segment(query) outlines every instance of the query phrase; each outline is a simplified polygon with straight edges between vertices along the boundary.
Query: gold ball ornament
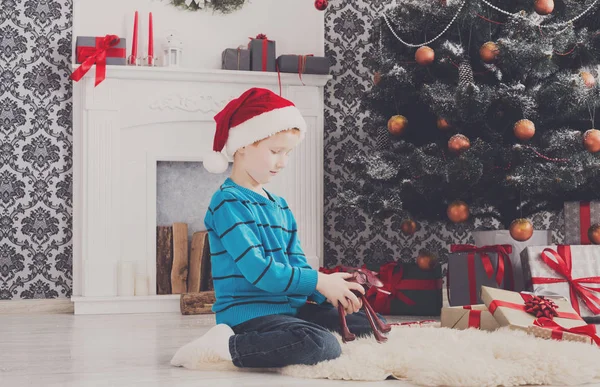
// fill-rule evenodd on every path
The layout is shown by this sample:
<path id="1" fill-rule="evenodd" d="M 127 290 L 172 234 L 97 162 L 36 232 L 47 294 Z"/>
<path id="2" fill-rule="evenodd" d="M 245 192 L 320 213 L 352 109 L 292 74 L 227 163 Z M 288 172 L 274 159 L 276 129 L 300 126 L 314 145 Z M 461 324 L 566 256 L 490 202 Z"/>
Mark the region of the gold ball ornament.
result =
<path id="1" fill-rule="evenodd" d="M 406 219 L 401 223 L 401 227 L 400 227 L 403 234 L 409 236 L 409 235 L 413 235 L 416 231 L 417 227 L 417 225 L 415 221 L 411 219 Z"/>
<path id="2" fill-rule="evenodd" d="M 588 230 L 588 238 L 592 244 L 599 245 L 600 245 L 600 224 L 593 224 Z"/>
<path id="3" fill-rule="evenodd" d="M 499 50 L 497 45 L 493 42 L 489 41 L 489 42 L 484 43 L 481 47 L 479 51 L 480 57 L 485 63 L 491 63 L 495 62 L 499 54 Z"/>
<path id="4" fill-rule="evenodd" d="M 435 54 L 434 50 L 427 46 L 421 46 L 415 53 L 415 60 L 419 65 L 423 66 L 427 66 L 433 63 L 435 58 Z"/>
<path id="5" fill-rule="evenodd" d="M 448 142 L 448 148 L 451 153 L 459 154 L 469 149 L 470 147 L 470 140 L 465 136 L 461 134 L 456 134 L 451 137 Z"/>
<path id="6" fill-rule="evenodd" d="M 437 121 L 437 126 L 439 130 L 445 131 L 451 128 L 451 126 L 445 118 L 438 118 Z"/>
<path id="7" fill-rule="evenodd" d="M 518 139 L 522 141 L 526 141 L 532 138 L 535 134 L 535 125 L 531 120 L 523 119 L 516 122 L 513 129 L 515 135 Z"/>
<path id="8" fill-rule="evenodd" d="M 534 7 L 535 11 L 540 15 L 547 15 L 553 12 L 554 8 L 554 0 L 535 0 Z"/>
<path id="9" fill-rule="evenodd" d="M 584 146 L 586 150 L 592 153 L 596 153 L 600 151 L 600 130 L 594 129 L 590 129 L 585 132 L 583 136 L 583 140 Z"/>
<path id="10" fill-rule="evenodd" d="M 427 271 L 433 270 L 437 264 L 437 258 L 431 253 L 426 251 L 421 251 L 416 259 L 417 266 L 422 270 Z"/>
<path id="11" fill-rule="evenodd" d="M 459 223 L 464 222 L 468 219 L 470 215 L 470 211 L 468 206 L 465 202 L 457 200 L 453 202 L 448 206 L 447 211 L 447 215 L 450 220 L 454 223 Z"/>
<path id="12" fill-rule="evenodd" d="M 582 71 L 580 74 L 583 80 L 585 85 L 589 88 L 591 88 L 595 86 L 596 82 L 595 77 L 590 72 Z"/>
<path id="13" fill-rule="evenodd" d="M 388 120 L 387 127 L 389 132 L 393 135 L 398 136 L 403 134 L 407 127 L 408 123 L 407 118 L 402 115 L 394 115 Z"/>
<path id="14" fill-rule="evenodd" d="M 509 231 L 512 238 L 516 240 L 521 242 L 529 240 L 533 234 L 533 226 L 531 222 L 527 219 L 523 218 L 520 218 L 515 220 L 511 223 Z"/>

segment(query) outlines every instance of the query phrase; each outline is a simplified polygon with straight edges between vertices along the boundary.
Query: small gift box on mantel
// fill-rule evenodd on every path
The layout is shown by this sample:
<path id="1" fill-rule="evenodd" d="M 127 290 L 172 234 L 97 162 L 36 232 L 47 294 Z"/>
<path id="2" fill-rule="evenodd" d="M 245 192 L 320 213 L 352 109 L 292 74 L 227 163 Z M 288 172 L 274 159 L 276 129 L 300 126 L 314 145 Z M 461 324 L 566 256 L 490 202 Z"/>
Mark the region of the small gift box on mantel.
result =
<path id="1" fill-rule="evenodd" d="M 450 306 L 471 305 L 482 303 L 479 291 L 482 286 L 487 286 L 514 290 L 514 278 L 510 255 L 512 251 L 512 245 L 475 246 L 466 245 L 451 245 L 450 252 L 448 259 L 447 286 L 449 290 L 449 302 Z"/>
<path id="2" fill-rule="evenodd" d="M 250 63 L 252 71 L 259 71 L 276 72 L 276 42 L 268 39 L 266 35 L 262 34 L 258 34 L 255 38 L 251 38 L 247 48 L 250 50 Z"/>
<path id="3" fill-rule="evenodd" d="M 90 70 L 93 65 L 96 65 L 95 76 L 95 87 L 105 79 L 106 73 L 106 65 L 126 65 L 126 40 L 122 39 L 115 35 L 107 35 L 104 37 L 90 37 L 82 36 L 76 38 L 76 63 L 81 65 L 72 73 L 70 78 L 76 82 L 82 79 L 85 74 Z"/>
<path id="4" fill-rule="evenodd" d="M 479 305 L 469 305 L 453 307 L 444 307 L 441 311 L 441 327 L 445 327 L 454 329 L 463 330 L 471 328 L 489 331 L 493 331 L 499 328 L 499 324 L 483 303 Z"/>
<path id="5" fill-rule="evenodd" d="M 578 315 L 565 298 L 561 297 L 557 298 L 546 296 L 538 296 L 523 292 L 519 293 L 482 286 L 481 290 L 482 298 L 486 306 L 501 327 L 524 331 L 537 337 L 590 343 L 600 344 L 600 338 L 596 334 L 595 325 L 589 325 Z"/>
<path id="6" fill-rule="evenodd" d="M 600 316 L 600 246 L 586 245 L 555 245 L 550 246 L 539 246 L 527 247 L 522 253 L 524 276 L 529 287 L 535 292 L 550 292 L 566 297 L 576 312 L 583 317 Z"/>
<path id="7" fill-rule="evenodd" d="M 285 73 L 293 73 L 301 75 L 304 74 L 319 74 L 324 75 L 329 73 L 330 66 L 328 58 L 316 56 L 310 54 L 308 55 L 280 55 L 277 59 L 277 67 L 280 72 Z"/>
<path id="8" fill-rule="evenodd" d="M 250 71 L 250 51 L 242 47 L 236 48 L 238 49 L 232 48 L 225 49 L 222 53 L 222 69 L 231 70 Z"/>

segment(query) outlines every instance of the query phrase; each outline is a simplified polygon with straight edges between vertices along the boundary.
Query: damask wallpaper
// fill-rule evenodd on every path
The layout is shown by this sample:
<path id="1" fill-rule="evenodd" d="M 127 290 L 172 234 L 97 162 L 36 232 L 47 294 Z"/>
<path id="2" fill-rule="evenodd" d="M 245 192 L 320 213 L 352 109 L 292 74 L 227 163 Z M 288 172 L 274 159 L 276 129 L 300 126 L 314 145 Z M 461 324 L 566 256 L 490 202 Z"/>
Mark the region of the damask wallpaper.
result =
<path id="1" fill-rule="evenodd" d="M 72 126 L 71 122 L 72 102 L 71 84 L 68 80 L 71 55 L 72 0 L 0 0 L 0 207 L 0 299 L 21 299 L 70 297 L 72 292 Z"/>
<path id="2" fill-rule="evenodd" d="M 369 43 L 369 37 L 384 7 L 395 0 L 337 0 L 329 2 L 325 17 L 325 52 L 332 62 L 333 80 L 326 86 L 325 137 L 325 238 L 324 265 L 328 267 L 340 264 L 356 266 L 364 262 L 383 263 L 396 260 L 409 261 L 415 259 L 420 249 L 427 249 L 435 253 L 444 261 L 450 243 L 473 243 L 471 229 L 498 229 L 499 225 L 490 220 L 486 220 L 454 225 L 448 222 L 419 223 L 418 231 L 413 236 L 407 237 L 400 232 L 401 219 L 378 220 L 359 210 L 338 207 L 338 194 L 359 181 L 362 177 L 352 174 L 345 166 L 345 160 L 359 150 L 374 149 L 377 128 L 370 121 L 369 113 L 362 110 L 359 103 L 364 92 L 372 86 L 373 72 L 369 70 L 369 61 L 376 53 L 376 47 Z M 543 213 L 532 218 L 535 229 L 552 229 L 555 243 L 563 239 L 563 213 L 555 214 Z"/>

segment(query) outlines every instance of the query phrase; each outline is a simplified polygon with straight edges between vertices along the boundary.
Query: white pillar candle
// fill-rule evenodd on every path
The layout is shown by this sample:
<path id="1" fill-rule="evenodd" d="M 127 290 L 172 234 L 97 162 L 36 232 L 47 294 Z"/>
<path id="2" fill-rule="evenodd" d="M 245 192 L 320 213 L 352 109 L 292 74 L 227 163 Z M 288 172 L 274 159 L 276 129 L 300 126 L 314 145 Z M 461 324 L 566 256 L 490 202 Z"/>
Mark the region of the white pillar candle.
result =
<path id="1" fill-rule="evenodd" d="M 118 278 L 118 296 L 134 296 L 134 283 L 135 271 L 133 262 L 124 261 L 119 263 Z"/>
<path id="2" fill-rule="evenodd" d="M 147 296 L 148 294 L 148 281 L 146 276 L 141 274 L 137 274 L 135 278 L 135 295 L 138 296 Z"/>

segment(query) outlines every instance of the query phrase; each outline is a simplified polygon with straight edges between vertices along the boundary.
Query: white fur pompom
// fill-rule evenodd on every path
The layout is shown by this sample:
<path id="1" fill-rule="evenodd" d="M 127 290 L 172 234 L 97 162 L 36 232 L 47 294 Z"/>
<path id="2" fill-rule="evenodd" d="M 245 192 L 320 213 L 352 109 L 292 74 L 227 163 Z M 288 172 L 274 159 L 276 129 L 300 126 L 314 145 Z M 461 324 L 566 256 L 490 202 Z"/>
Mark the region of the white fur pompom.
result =
<path id="1" fill-rule="evenodd" d="M 221 152 L 212 151 L 204 156 L 203 163 L 204 167 L 208 172 L 213 173 L 222 173 L 226 171 L 229 163 L 227 157 Z"/>

